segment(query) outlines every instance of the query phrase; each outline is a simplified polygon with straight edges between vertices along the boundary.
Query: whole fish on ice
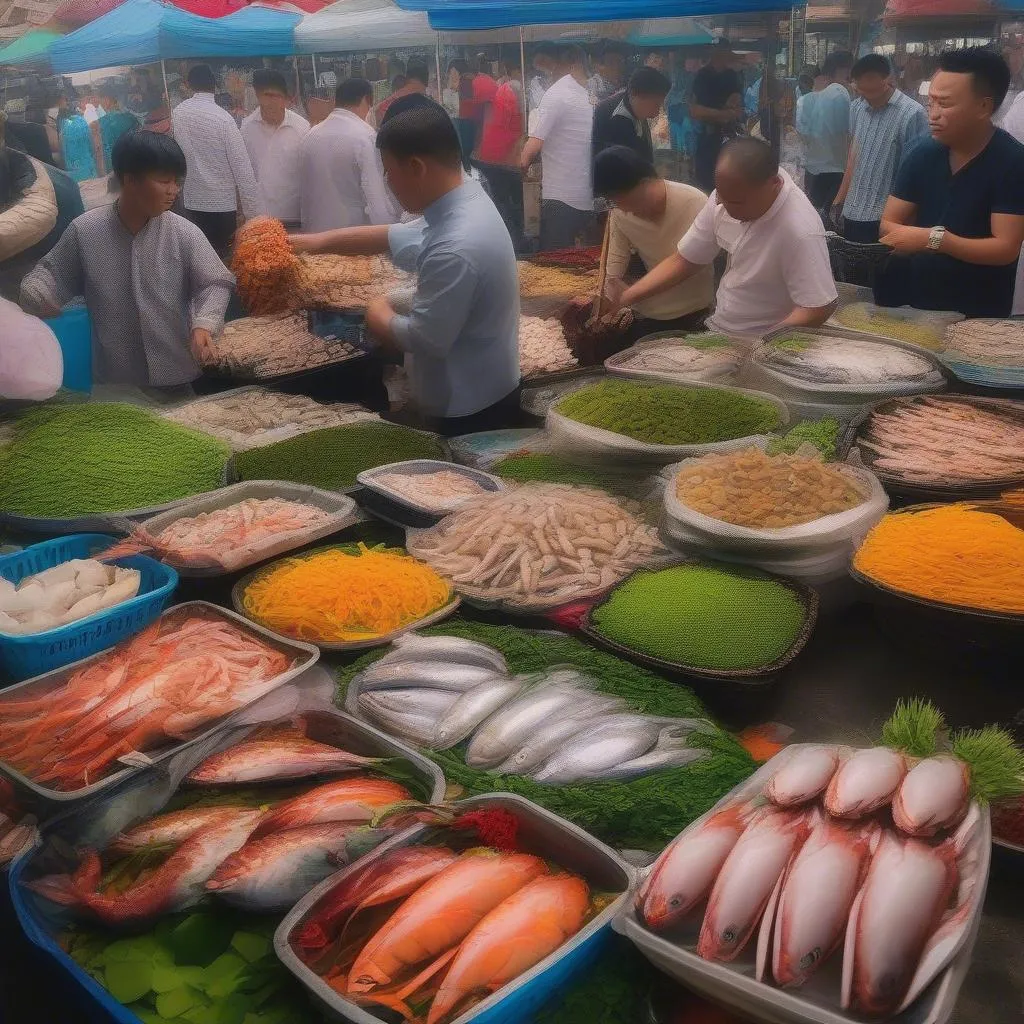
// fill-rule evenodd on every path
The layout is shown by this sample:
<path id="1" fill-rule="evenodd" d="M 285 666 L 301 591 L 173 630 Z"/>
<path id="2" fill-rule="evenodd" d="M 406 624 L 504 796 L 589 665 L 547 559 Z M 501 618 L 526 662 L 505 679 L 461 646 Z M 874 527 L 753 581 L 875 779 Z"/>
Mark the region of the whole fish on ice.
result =
<path id="1" fill-rule="evenodd" d="M 360 701 L 374 708 L 401 714 L 419 714 L 437 717 L 448 711 L 459 697 L 458 693 L 451 691 L 422 688 L 407 688 L 376 691 L 360 695 Z"/>
<path id="2" fill-rule="evenodd" d="M 823 819 L 818 822 L 786 871 L 775 912 L 772 973 L 777 983 L 784 987 L 802 985 L 834 951 L 842 941 L 850 910 L 866 873 L 872 849 L 879 839 L 879 827 L 871 825 L 859 830 Z"/>
<path id="3" fill-rule="evenodd" d="M 936 847 L 886 831 L 871 861 L 865 881 L 855 900 L 847 924 L 843 967 L 842 1008 L 875 1016 L 887 1016 L 898 1010 L 910 985 L 927 941 L 939 924 L 957 882 L 956 851 L 951 841 Z"/>
<path id="4" fill-rule="evenodd" d="M 749 819 L 749 811 L 741 805 L 733 805 L 713 814 L 702 823 L 684 832 L 662 853 L 638 896 L 638 908 L 647 926 L 655 930 L 664 930 L 678 923 L 708 895 L 723 864 L 742 834 Z"/>
<path id="5" fill-rule="evenodd" d="M 709 960 L 731 961 L 743 950 L 757 926 L 777 884 L 791 859 L 806 838 L 808 827 L 805 813 L 773 810 L 764 813 L 747 828 L 728 854 L 713 886 L 697 944 L 697 955 Z"/>
<path id="6" fill-rule="evenodd" d="M 112 853 L 127 854 L 139 852 L 148 848 L 164 846 L 176 846 L 208 826 L 225 821 L 225 811 L 235 810 L 244 818 L 249 818 L 249 809 L 242 807 L 234 808 L 218 805 L 205 807 L 192 807 L 155 816 L 144 821 L 116 837 L 107 849 Z"/>
<path id="7" fill-rule="evenodd" d="M 600 722 L 604 712 L 611 713 L 620 711 L 626 707 L 625 701 L 616 701 L 610 708 L 602 698 L 595 706 L 586 701 L 582 707 L 576 706 L 577 713 L 569 717 L 560 717 L 539 726 L 508 759 L 490 770 L 499 775 L 511 774 L 524 775 L 541 766 L 567 740 Z M 596 706 L 604 711 L 591 710 Z"/>
<path id="8" fill-rule="evenodd" d="M 403 712 L 387 709 L 373 700 L 374 694 L 368 693 L 359 695 L 357 704 L 360 714 L 380 726 L 392 735 L 406 740 L 418 746 L 429 747 L 432 742 L 437 721 L 437 715 L 423 712 Z"/>
<path id="9" fill-rule="evenodd" d="M 874 747 L 857 750 L 841 764 L 829 783 L 823 801 L 825 808 L 833 818 L 860 818 L 888 804 L 907 772 L 906 758 L 899 752 L 887 747 Z"/>
<path id="10" fill-rule="evenodd" d="M 206 889 L 233 906 L 260 912 L 286 909 L 292 906 L 313 887 L 343 866 L 366 853 L 389 836 L 388 831 L 342 822 L 325 822 L 281 831 L 252 839 L 220 863 L 206 883 Z"/>
<path id="11" fill-rule="evenodd" d="M 508 667 L 504 658 L 497 650 L 480 642 L 452 636 L 426 636 L 416 633 L 408 633 L 393 641 L 390 650 L 375 665 L 391 665 L 407 662 L 431 661 L 493 669 L 497 673 L 508 673 Z"/>
<path id="12" fill-rule="evenodd" d="M 502 707 L 521 692 L 525 684 L 524 677 L 508 678 L 495 676 L 462 694 L 438 719 L 432 744 L 433 749 L 444 750 L 456 745 L 472 733 L 475 728 L 489 716 Z"/>
<path id="13" fill-rule="evenodd" d="M 965 817 L 969 804 L 970 776 L 968 765 L 953 756 L 937 756 L 924 759 L 913 766 L 902 781 L 892 801 L 893 820 L 900 830 L 915 837 L 931 837 L 941 829 L 954 827 Z"/>
<path id="14" fill-rule="evenodd" d="M 260 823 L 254 835 L 259 836 L 286 829 L 326 822 L 366 823 L 385 807 L 398 802 L 411 799 L 411 794 L 405 787 L 385 779 L 353 778 L 325 783 L 282 803 L 267 813 Z"/>
<path id="15" fill-rule="evenodd" d="M 793 807 L 809 802 L 825 790 L 839 766 L 839 754 L 834 748 L 822 745 L 810 745 L 791 750 L 785 757 L 783 762 L 765 786 L 764 795 L 779 807 Z"/>
<path id="16" fill-rule="evenodd" d="M 379 660 L 353 678 L 353 683 L 360 693 L 393 690 L 413 690 L 420 689 L 442 691 L 450 691 L 454 694 L 465 692 L 495 677 L 504 677 L 508 674 L 490 667 L 472 666 L 439 662 L 404 662 L 385 664 Z"/>

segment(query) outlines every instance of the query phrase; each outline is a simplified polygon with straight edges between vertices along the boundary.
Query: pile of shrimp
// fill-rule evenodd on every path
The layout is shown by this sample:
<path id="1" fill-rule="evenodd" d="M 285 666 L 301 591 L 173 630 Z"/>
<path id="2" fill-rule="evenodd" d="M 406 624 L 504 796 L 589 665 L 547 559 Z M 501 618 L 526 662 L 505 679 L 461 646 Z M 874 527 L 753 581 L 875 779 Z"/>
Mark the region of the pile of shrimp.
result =
<path id="1" fill-rule="evenodd" d="M 264 315 L 289 311 L 293 306 L 293 298 L 297 288 L 300 263 L 288 241 L 286 230 L 280 221 L 267 217 L 260 217 L 250 221 L 238 229 L 231 268 L 236 277 L 239 292 L 246 309 L 251 315 Z"/>
<path id="2" fill-rule="evenodd" d="M 117 767 L 117 759 L 134 752 L 145 752 L 189 735 L 263 695 L 292 663 L 288 656 L 222 618 L 181 612 L 168 614 L 136 636 L 69 674 L 64 684 L 24 699 L 0 697 L 0 759 L 36 782 L 68 792 L 89 785 Z"/>

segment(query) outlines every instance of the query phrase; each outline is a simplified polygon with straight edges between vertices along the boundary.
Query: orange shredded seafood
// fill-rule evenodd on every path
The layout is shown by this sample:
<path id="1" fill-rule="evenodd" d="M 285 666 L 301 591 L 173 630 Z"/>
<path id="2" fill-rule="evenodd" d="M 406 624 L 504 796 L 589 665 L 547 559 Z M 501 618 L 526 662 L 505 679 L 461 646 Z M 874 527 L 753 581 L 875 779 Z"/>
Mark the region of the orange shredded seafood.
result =
<path id="1" fill-rule="evenodd" d="M 250 314 L 263 315 L 285 312 L 291 308 L 298 283 L 300 264 L 288 241 L 286 229 L 280 221 L 267 217 L 260 217 L 248 222 L 239 229 L 236 235 L 236 246 L 231 265 L 243 303 Z"/>
<path id="2" fill-rule="evenodd" d="M 391 550 L 370 549 L 361 543 L 357 554 L 334 548 L 283 560 L 252 581 L 243 594 L 243 609 L 260 623 L 283 634 L 313 641 L 344 642 L 374 639 L 404 627 L 445 606 L 451 599 L 451 587 L 430 567 L 405 554 Z"/>

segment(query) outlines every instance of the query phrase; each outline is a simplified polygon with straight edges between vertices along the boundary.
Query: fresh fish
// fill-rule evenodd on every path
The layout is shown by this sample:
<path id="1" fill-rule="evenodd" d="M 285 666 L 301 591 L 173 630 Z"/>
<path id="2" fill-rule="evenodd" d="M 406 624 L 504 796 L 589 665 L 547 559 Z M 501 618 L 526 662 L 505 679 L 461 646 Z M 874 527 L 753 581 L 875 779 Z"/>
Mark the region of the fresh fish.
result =
<path id="1" fill-rule="evenodd" d="M 601 714 L 593 713 L 589 707 L 577 716 L 560 718 L 539 726 L 535 731 L 513 755 L 490 771 L 500 775 L 512 774 L 525 775 L 539 767 L 568 739 L 600 722 Z M 625 707 L 625 702 L 615 701 L 607 711 L 617 711 Z M 604 707 L 604 701 L 595 706 Z"/>
<path id="2" fill-rule="evenodd" d="M 351 874 L 323 898 L 292 936 L 291 943 L 308 953 L 324 948 L 336 939 L 348 922 L 362 910 L 402 899 L 415 891 L 424 883 L 456 860 L 458 856 L 446 847 L 401 847 L 384 854 L 361 871 Z"/>
<path id="3" fill-rule="evenodd" d="M 177 846 L 204 828 L 227 821 L 226 812 L 233 810 L 242 818 L 249 819 L 251 810 L 244 807 L 233 808 L 220 805 L 214 806 L 189 808 L 156 816 L 145 821 L 116 837 L 108 848 L 109 852 L 117 854 L 128 854 L 138 852 L 154 846 Z"/>
<path id="4" fill-rule="evenodd" d="M 632 714 L 605 716 L 592 727 L 572 738 L 531 776 L 536 781 L 554 785 L 563 785 L 586 779 L 605 779 L 607 771 L 625 762 L 631 761 L 650 751 L 664 730 L 660 720 Z"/>
<path id="5" fill-rule="evenodd" d="M 941 829 L 955 827 L 966 815 L 969 803 L 970 772 L 965 763 L 952 756 L 937 756 L 920 761 L 908 772 L 892 800 L 893 819 L 898 828 L 908 835 L 927 838 L 933 836 Z"/>
<path id="6" fill-rule="evenodd" d="M 716 813 L 695 828 L 684 831 L 660 856 L 638 897 L 638 907 L 646 925 L 654 930 L 664 930 L 678 923 L 707 896 L 723 864 L 744 831 L 747 821 L 742 806 L 731 806 Z"/>
<path id="7" fill-rule="evenodd" d="M 449 749 L 470 735 L 479 724 L 518 695 L 526 684 L 522 677 L 510 678 L 495 676 L 461 695 L 439 718 L 435 731 L 432 745 L 434 749 L 441 750 Z"/>
<path id="8" fill-rule="evenodd" d="M 581 928 L 589 908 L 589 888 L 583 880 L 570 874 L 537 877 L 502 902 L 476 925 L 461 944 L 430 1007 L 426 1024 L 436 1024 L 453 1016 L 465 1000 L 479 993 L 490 994 L 521 975 L 561 946 Z"/>
<path id="9" fill-rule="evenodd" d="M 808 828 L 805 814 L 793 811 L 770 811 L 761 816 L 746 829 L 727 856 L 713 886 L 697 944 L 697 955 L 709 960 L 730 961 L 739 955 L 751 937 L 778 882 L 791 858 L 806 838 Z"/>
<path id="10" fill-rule="evenodd" d="M 309 739 L 297 731 L 292 734 L 245 740 L 206 759 L 189 773 L 185 781 L 195 785 L 218 785 L 304 778 L 324 773 L 350 771 L 379 763 L 383 759 L 357 755 L 333 746 Z"/>
<path id="11" fill-rule="evenodd" d="M 266 814 L 253 835 L 260 836 L 286 829 L 325 822 L 365 823 L 369 821 L 383 808 L 397 802 L 411 799 L 411 794 L 405 787 L 385 779 L 353 778 L 325 783 L 282 803 Z"/>
<path id="12" fill-rule="evenodd" d="M 578 687 L 555 685 L 541 685 L 529 690 L 489 717 L 475 732 L 466 752 L 466 763 L 475 768 L 489 768 L 497 766 L 528 740 L 541 724 L 573 712 L 581 700 L 594 697 L 592 692 Z"/>
<path id="13" fill-rule="evenodd" d="M 392 644 L 392 649 L 376 662 L 375 666 L 393 665 L 409 662 L 430 661 L 492 669 L 496 672 L 507 673 L 508 667 L 503 657 L 497 650 L 479 642 L 452 636 L 424 636 L 414 632 L 398 637 Z"/>
<path id="14" fill-rule="evenodd" d="M 393 711 L 381 707 L 371 699 L 372 694 L 363 694 L 358 697 L 358 708 L 362 715 L 379 725 L 390 734 L 406 740 L 418 746 L 429 747 L 432 742 L 438 716 L 422 713 L 405 713 Z"/>
<path id="15" fill-rule="evenodd" d="M 901 753 L 886 747 L 874 747 L 856 751 L 840 765 L 829 784 L 824 797 L 824 805 L 830 816 L 840 818 L 857 818 L 862 817 L 888 804 L 907 772 L 906 760 Z"/>
<path id="16" fill-rule="evenodd" d="M 874 1016 L 887 1016 L 896 1012 L 906 995 L 928 939 L 935 931 L 957 883 L 956 852 L 951 842 L 935 847 L 886 832 L 872 859 L 863 885 L 850 912 L 846 932 L 842 986 L 842 1008 Z"/>
<path id="17" fill-rule="evenodd" d="M 468 852 L 428 881 L 406 900 L 365 945 L 357 956 L 348 976 L 347 992 L 366 993 L 397 980 L 401 972 L 441 955 L 462 941 L 482 918 L 507 898 L 547 870 L 544 860 L 528 854 L 505 854 L 487 850 Z"/>
<path id="18" fill-rule="evenodd" d="M 448 711 L 459 697 L 458 693 L 450 691 L 425 688 L 406 688 L 377 691 L 361 695 L 360 700 L 370 706 L 397 713 L 412 713 L 437 717 Z"/>
<path id="19" fill-rule="evenodd" d="M 390 832 L 345 822 L 323 822 L 280 831 L 250 840 L 220 864 L 206 883 L 206 889 L 233 906 L 252 911 L 263 912 L 288 909 L 312 888 L 343 866 L 366 853 L 389 836 Z"/>
<path id="20" fill-rule="evenodd" d="M 405 662 L 383 665 L 378 661 L 356 676 L 353 681 L 360 693 L 398 689 L 403 690 L 426 689 L 459 693 L 464 692 L 494 677 L 508 675 L 491 667 L 471 666 L 433 662 Z"/>
<path id="21" fill-rule="evenodd" d="M 111 926 L 136 925 L 160 915 L 184 910 L 198 903 L 205 893 L 205 883 L 224 859 L 244 844 L 262 815 L 258 809 L 240 815 L 234 807 L 225 810 L 222 821 L 212 824 L 186 839 L 158 868 L 124 891 L 113 896 L 96 892 L 103 874 L 99 855 L 90 850 L 76 874 L 48 876 L 26 884 L 31 890 L 58 904 L 73 908 L 84 915 Z"/>
<path id="22" fill-rule="evenodd" d="M 822 745 L 809 745 L 792 751 L 765 786 L 764 795 L 779 807 L 791 807 L 806 803 L 813 799 L 827 787 L 839 764 L 839 754 L 834 748 Z"/>
<path id="23" fill-rule="evenodd" d="M 774 940 L 772 958 L 772 973 L 777 983 L 784 987 L 802 985 L 835 950 L 842 941 L 850 909 L 864 879 L 872 851 L 880 836 L 878 827 L 873 824 L 858 830 L 822 818 L 793 860 L 785 875 L 774 919 Z"/>
<path id="24" fill-rule="evenodd" d="M 673 749 L 655 749 L 649 753 L 604 770 L 600 774 L 591 777 L 599 781 L 624 781 L 643 776 L 655 771 L 684 766 L 711 757 L 711 751 L 706 749 L 681 747 Z"/>

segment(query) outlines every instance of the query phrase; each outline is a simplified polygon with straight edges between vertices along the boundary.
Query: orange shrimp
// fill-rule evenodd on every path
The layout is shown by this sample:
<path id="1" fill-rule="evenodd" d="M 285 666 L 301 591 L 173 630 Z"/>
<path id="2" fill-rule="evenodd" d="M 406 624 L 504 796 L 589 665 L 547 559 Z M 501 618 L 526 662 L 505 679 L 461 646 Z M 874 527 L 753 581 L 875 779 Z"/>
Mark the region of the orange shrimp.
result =
<path id="1" fill-rule="evenodd" d="M 528 854 L 501 854 L 486 850 L 466 852 L 453 864 L 436 875 L 409 898 L 367 943 L 357 957 L 349 974 L 347 989 L 348 993 L 367 993 L 379 986 L 391 983 L 403 971 L 443 954 L 461 941 L 483 917 L 501 902 L 547 870 L 542 859 Z"/>

